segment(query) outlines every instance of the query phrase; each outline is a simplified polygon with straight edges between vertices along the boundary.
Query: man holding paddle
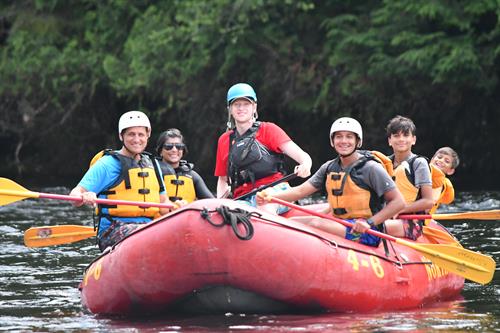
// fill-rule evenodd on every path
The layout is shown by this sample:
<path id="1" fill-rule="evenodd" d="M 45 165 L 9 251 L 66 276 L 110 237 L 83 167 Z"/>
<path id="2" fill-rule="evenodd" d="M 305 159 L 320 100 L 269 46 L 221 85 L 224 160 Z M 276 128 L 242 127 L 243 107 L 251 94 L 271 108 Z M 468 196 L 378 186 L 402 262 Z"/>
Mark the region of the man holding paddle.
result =
<path id="1" fill-rule="evenodd" d="M 119 137 L 123 144 L 122 148 L 117 151 L 107 150 L 97 155 L 93 160 L 89 169 L 75 188 L 71 191 L 70 195 L 81 197 L 82 201 L 73 202 L 76 207 L 86 204 L 95 206 L 97 198 L 163 203 L 170 202 L 167 197 L 161 171 L 157 162 L 150 154 L 145 152 L 148 140 L 151 134 L 151 127 L 149 119 L 142 111 L 130 111 L 123 114 L 119 120 L 118 131 Z M 97 205 L 97 214 L 99 219 L 98 230 L 98 241 L 99 247 L 103 252 L 106 247 L 111 246 L 130 233 L 142 224 L 149 222 L 154 218 L 169 212 L 169 208 L 131 206 L 133 205 Z"/>
<path id="2" fill-rule="evenodd" d="M 404 206 L 403 198 L 392 179 L 383 167 L 370 152 L 357 150 L 361 147 L 363 137 L 362 128 L 357 120 L 347 117 L 342 117 L 333 122 L 330 132 L 330 141 L 331 145 L 337 153 L 338 157 L 323 164 L 317 172 L 307 181 L 300 185 L 279 193 L 273 194 L 274 198 L 290 201 L 295 201 L 312 194 L 326 187 L 327 197 L 330 207 L 330 212 L 335 216 L 345 219 L 351 219 L 354 226 L 348 227 L 320 218 L 301 219 L 298 221 L 317 228 L 366 245 L 377 246 L 381 238 L 365 232 L 369 229 L 379 230 L 383 222 L 397 214 Z M 263 199 L 258 199 L 259 204 L 264 202 L 269 193 L 262 192 L 257 195 Z"/>

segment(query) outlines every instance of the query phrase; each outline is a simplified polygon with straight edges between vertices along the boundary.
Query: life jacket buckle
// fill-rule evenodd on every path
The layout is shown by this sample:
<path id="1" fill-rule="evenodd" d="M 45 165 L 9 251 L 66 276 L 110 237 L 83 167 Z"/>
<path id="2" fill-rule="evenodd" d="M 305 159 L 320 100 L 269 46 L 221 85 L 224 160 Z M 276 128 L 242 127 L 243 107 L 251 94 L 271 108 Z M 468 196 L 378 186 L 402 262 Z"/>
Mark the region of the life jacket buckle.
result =
<path id="1" fill-rule="evenodd" d="M 139 189 L 138 192 L 140 194 L 145 195 L 150 193 L 150 189 Z"/>
<path id="2" fill-rule="evenodd" d="M 333 189 L 332 192 L 333 195 L 336 196 L 341 196 L 343 194 L 343 190 L 341 189 Z"/>
<path id="3" fill-rule="evenodd" d="M 332 174 L 331 177 L 331 179 L 337 181 L 341 179 L 341 175 L 339 174 Z"/>
<path id="4" fill-rule="evenodd" d="M 149 176 L 149 172 L 145 171 L 140 171 L 142 172 L 138 172 L 138 177 L 144 178 Z"/>
<path id="5" fill-rule="evenodd" d="M 180 179 L 172 179 L 171 182 L 171 184 L 176 185 L 184 185 L 184 180 Z"/>
<path id="6" fill-rule="evenodd" d="M 344 208 L 334 208 L 333 211 L 334 215 L 343 215 L 347 213 L 346 209 Z"/>

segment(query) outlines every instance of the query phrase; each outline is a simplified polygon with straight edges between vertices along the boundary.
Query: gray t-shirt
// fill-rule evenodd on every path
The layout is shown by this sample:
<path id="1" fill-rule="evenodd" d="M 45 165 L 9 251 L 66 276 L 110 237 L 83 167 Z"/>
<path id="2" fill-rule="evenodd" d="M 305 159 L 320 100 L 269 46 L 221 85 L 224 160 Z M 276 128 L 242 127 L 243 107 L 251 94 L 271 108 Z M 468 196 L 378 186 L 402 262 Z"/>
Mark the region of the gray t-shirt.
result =
<path id="1" fill-rule="evenodd" d="M 361 175 L 363 182 L 375 192 L 380 198 L 387 192 L 396 188 L 395 183 L 381 164 L 377 162 L 370 160 L 360 169 Z M 322 165 L 319 169 L 308 181 L 312 186 L 319 190 L 324 189 L 327 175 L 327 169 L 329 165 L 333 160 L 329 160 Z"/>
<path id="2" fill-rule="evenodd" d="M 415 183 L 414 182 L 415 187 L 419 188 L 424 185 L 432 185 L 431 174 L 429 165 L 426 159 L 422 157 L 417 157 L 413 163 L 413 171 L 414 175 Z M 409 160 L 418 155 L 411 153 L 405 161 L 408 162 Z M 409 169 L 409 163 L 408 166 Z"/>

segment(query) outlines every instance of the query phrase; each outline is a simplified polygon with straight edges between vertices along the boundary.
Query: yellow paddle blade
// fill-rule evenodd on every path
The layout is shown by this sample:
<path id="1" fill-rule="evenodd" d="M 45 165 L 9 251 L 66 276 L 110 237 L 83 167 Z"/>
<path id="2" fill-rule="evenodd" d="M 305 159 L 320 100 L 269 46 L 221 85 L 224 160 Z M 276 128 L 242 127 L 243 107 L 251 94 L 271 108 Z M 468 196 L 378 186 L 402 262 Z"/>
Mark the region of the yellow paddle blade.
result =
<path id="1" fill-rule="evenodd" d="M 491 220 L 500 220 L 500 210 L 489 210 L 487 211 L 475 211 L 458 213 L 438 214 L 432 214 L 432 218 L 439 220 L 443 220 L 464 219 L 468 219 Z"/>
<path id="2" fill-rule="evenodd" d="M 425 257 L 441 268 L 461 276 L 469 280 L 483 284 L 487 284 L 492 280 L 496 265 L 495 261 L 491 257 L 459 247 L 451 245 L 439 244 L 422 244 L 409 242 L 403 239 L 397 238 L 396 242 L 412 248 L 424 254 Z"/>
<path id="3" fill-rule="evenodd" d="M 39 194 L 35 192 L 32 192 L 23 187 L 15 182 L 11 180 L 6 178 L 0 177 L 0 205 L 5 205 L 28 198 L 38 198 Z"/>
<path id="4" fill-rule="evenodd" d="M 457 239 L 452 236 L 452 235 L 445 231 L 427 226 L 423 226 L 423 234 L 439 243 L 448 243 L 446 244 L 462 247 L 462 246 Z"/>
<path id="5" fill-rule="evenodd" d="M 27 247 L 40 247 L 51 246 L 75 242 L 95 236 L 96 234 L 93 227 L 74 225 L 63 225 L 61 226 L 33 227 L 25 231 L 24 236 L 24 242 Z"/>

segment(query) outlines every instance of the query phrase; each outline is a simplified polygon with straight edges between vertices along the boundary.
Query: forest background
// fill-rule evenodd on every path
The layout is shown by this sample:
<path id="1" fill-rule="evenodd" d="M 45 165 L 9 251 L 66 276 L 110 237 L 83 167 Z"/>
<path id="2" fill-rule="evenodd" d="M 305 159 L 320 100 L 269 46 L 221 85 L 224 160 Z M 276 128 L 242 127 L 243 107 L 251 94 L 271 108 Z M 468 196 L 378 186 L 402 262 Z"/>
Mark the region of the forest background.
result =
<path id="1" fill-rule="evenodd" d="M 190 151 L 188 156 L 213 190 L 216 179 L 213 175 L 217 138 L 225 129 L 227 119 L 226 91 L 234 83 L 247 82 L 257 90 L 260 119 L 277 123 L 313 158 L 313 171 L 334 155 L 328 141 L 328 131 L 332 121 L 341 116 L 351 116 L 361 121 L 365 131 L 364 147 L 390 153 L 384 129 L 389 119 L 398 114 L 412 118 L 416 122 L 418 140 L 414 152 L 429 157 L 441 146 L 452 146 L 461 156 L 461 165 L 452 179 L 458 189 L 500 189 L 498 173 L 500 132 L 499 96 L 500 52 L 500 2 L 495 0 L 310 1 L 306 0 L 171 0 L 167 1 L 97 0 L 23 0 L 0 1 L 0 175 L 47 185 L 75 185 L 86 170 L 93 155 L 104 148 L 120 148 L 116 121 L 127 110 L 143 110 L 152 119 L 153 135 L 148 148 L 153 152 L 158 133 L 171 127 L 177 127 L 185 134 Z"/>

